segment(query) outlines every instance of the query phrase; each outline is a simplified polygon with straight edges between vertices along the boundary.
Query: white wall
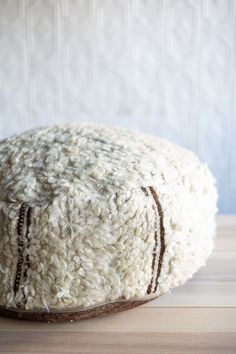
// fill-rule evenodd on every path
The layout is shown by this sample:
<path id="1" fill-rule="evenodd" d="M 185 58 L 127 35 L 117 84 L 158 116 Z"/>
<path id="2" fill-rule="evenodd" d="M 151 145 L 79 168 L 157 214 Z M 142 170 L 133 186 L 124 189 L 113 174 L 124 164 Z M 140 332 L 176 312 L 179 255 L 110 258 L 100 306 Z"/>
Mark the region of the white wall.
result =
<path id="1" fill-rule="evenodd" d="M 232 0 L 171 0 L 13 0 L 0 0 L 0 137 L 5 137 L 9 135 L 35 126 L 68 121 L 89 120 L 119 124 L 131 128 L 163 136 L 192 149 L 197 152 L 201 159 L 207 162 L 217 177 L 220 196 L 220 212 L 236 212 L 236 118 L 236 1 Z"/>

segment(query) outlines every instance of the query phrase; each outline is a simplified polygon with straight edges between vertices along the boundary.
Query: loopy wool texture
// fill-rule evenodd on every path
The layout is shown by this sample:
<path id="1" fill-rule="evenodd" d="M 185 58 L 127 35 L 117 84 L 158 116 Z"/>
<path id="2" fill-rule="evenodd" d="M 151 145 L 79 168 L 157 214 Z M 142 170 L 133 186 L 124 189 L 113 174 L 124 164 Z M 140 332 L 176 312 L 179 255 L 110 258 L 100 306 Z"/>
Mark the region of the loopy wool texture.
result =
<path id="1" fill-rule="evenodd" d="M 201 163 L 193 153 L 161 139 L 115 127 L 107 127 L 90 123 L 82 123 L 34 129 L 18 136 L 13 136 L 0 142 L 0 221 L 1 225 L 0 248 L 0 313 L 21 318 L 58 321 L 88 318 L 108 312 L 116 312 L 142 304 L 185 282 L 203 265 L 213 249 L 217 193 L 214 179 L 206 165 Z"/>

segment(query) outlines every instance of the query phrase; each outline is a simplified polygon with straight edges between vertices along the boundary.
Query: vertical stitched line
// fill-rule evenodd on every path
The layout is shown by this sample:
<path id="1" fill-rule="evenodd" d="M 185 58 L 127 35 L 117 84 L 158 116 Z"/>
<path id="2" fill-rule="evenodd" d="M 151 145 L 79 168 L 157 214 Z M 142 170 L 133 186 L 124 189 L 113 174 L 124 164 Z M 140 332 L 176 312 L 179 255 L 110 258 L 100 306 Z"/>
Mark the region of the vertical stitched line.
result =
<path id="1" fill-rule="evenodd" d="M 159 216 L 160 222 L 160 242 L 161 240 L 160 249 L 160 253 L 158 262 L 157 277 L 156 275 L 155 287 L 153 292 L 155 293 L 157 289 L 158 283 L 159 285 L 158 279 L 160 274 L 163 261 L 163 257 L 165 250 L 165 232 L 163 220 L 163 211 L 156 192 L 152 186 L 149 186 L 149 189 L 151 193 L 156 204 Z"/>
<path id="2" fill-rule="evenodd" d="M 154 278 L 154 269 L 156 261 L 156 251 L 158 242 L 157 237 L 158 239 L 157 231 L 155 231 L 154 236 L 154 244 L 152 254 L 152 275 L 151 280 L 148 286 L 147 290 L 147 294 L 150 294 L 152 289 Z M 144 193 L 146 197 L 148 197 L 148 193 L 146 188 L 142 187 L 141 188 Z M 156 219 L 156 215 L 155 214 L 155 219 Z M 156 224 L 156 220 L 155 221 Z"/>
<path id="3" fill-rule="evenodd" d="M 26 249 L 28 250 L 30 242 L 29 235 L 28 236 L 29 232 L 29 229 L 31 217 L 32 209 L 33 208 L 29 207 L 27 212 L 26 223 L 27 229 L 26 234 L 27 244 Z M 27 251 L 26 258 L 26 266 L 24 272 L 24 280 L 28 279 L 27 278 L 27 270 L 29 266 L 29 255 Z"/>
<path id="4" fill-rule="evenodd" d="M 147 198 L 148 196 L 148 194 L 146 188 L 142 187 L 141 188 L 141 189 L 144 193 Z"/>
<path id="5" fill-rule="evenodd" d="M 154 242 L 153 252 L 152 267 L 152 278 L 150 283 L 147 289 L 147 294 L 150 294 L 151 293 L 154 277 L 154 269 L 156 261 L 156 257 L 157 241 L 157 233 L 155 230 L 154 236 L 154 240 L 155 244 Z"/>
<path id="6" fill-rule="evenodd" d="M 20 283 L 21 273 L 23 261 L 23 245 L 22 234 L 24 223 L 25 214 L 27 206 L 27 203 L 23 203 L 20 208 L 18 221 L 17 228 L 17 232 L 18 238 L 17 236 L 18 246 L 18 262 L 17 262 L 15 278 L 14 285 L 14 294 L 16 295 L 17 291 L 18 293 Z"/>
<path id="7" fill-rule="evenodd" d="M 27 228 L 25 238 L 26 236 L 27 243 L 26 250 L 27 250 L 25 263 L 25 267 L 23 276 L 24 278 L 24 282 L 26 282 L 27 278 L 27 272 L 29 268 L 29 255 L 28 250 L 30 242 L 29 233 L 29 229 L 31 218 L 32 209 L 30 206 L 27 211 L 26 220 L 26 226 Z M 26 303 L 26 295 L 24 290 L 23 288 L 23 293 L 24 303 Z"/>

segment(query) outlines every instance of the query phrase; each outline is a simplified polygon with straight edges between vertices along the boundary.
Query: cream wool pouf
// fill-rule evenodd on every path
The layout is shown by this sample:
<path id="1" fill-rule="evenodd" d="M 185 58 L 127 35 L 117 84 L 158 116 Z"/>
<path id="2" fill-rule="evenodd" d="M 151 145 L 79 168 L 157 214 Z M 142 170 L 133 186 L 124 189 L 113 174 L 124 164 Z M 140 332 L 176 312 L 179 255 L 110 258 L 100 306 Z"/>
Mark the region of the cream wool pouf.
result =
<path id="1" fill-rule="evenodd" d="M 217 192 L 214 180 L 206 165 L 201 163 L 193 153 L 164 140 L 115 127 L 108 127 L 86 123 L 34 129 L 18 136 L 13 136 L 0 142 L 0 219 L 1 225 L 0 248 L 0 314 L 33 320 L 50 321 L 60 321 L 84 319 L 107 313 L 128 309 L 154 299 L 170 289 L 184 283 L 203 265 L 213 249 Z"/>

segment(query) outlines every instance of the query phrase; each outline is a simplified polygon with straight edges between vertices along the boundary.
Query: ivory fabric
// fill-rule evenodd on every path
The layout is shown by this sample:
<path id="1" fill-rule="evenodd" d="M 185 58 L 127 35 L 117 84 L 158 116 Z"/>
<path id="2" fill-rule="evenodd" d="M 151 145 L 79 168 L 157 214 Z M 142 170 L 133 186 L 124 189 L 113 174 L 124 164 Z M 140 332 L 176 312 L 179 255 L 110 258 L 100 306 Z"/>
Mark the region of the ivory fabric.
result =
<path id="1" fill-rule="evenodd" d="M 0 306 L 27 310 L 66 311 L 76 309 L 86 309 L 110 302 L 153 298 L 185 282 L 205 263 L 213 248 L 215 229 L 215 219 L 217 195 L 214 178 L 206 165 L 201 163 L 195 154 L 169 142 L 152 136 L 133 132 L 117 127 L 111 127 L 87 123 L 81 123 L 39 128 L 11 137 L 0 142 L 0 188 L 1 192 L 0 211 L 1 234 L 0 241 Z"/>

